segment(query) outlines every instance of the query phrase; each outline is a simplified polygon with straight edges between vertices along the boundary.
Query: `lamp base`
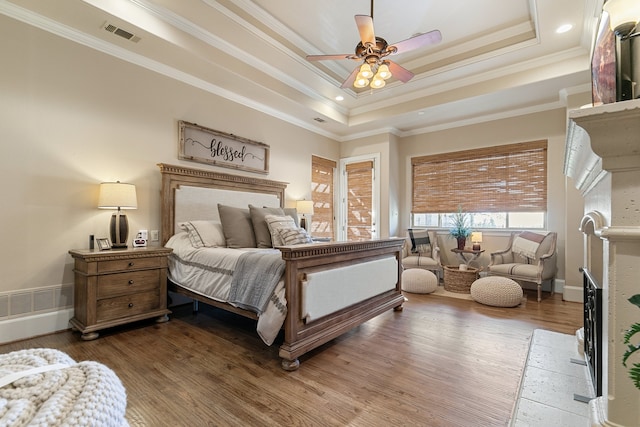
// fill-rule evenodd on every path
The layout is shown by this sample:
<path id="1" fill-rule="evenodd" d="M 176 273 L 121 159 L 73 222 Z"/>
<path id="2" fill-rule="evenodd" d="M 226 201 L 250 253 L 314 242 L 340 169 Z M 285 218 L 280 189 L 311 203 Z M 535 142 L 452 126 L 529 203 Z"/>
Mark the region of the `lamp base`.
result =
<path id="1" fill-rule="evenodd" d="M 122 214 L 120 210 L 112 215 L 110 223 L 110 229 L 111 245 L 112 249 L 123 249 L 128 247 L 127 243 L 128 235 L 128 220 L 126 215 Z"/>
<path id="2" fill-rule="evenodd" d="M 308 231 L 306 225 L 306 218 L 303 216 L 300 220 L 300 228 L 302 228 L 306 230 L 307 231 Z"/>

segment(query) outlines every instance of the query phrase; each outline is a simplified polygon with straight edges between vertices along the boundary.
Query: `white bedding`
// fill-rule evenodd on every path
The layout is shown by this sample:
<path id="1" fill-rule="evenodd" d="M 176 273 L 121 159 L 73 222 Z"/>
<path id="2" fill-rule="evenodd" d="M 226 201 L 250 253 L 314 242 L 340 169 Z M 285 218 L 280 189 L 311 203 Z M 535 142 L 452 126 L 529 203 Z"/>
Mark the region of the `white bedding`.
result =
<path id="1" fill-rule="evenodd" d="M 213 248 L 193 248 L 186 232 L 181 232 L 171 237 L 166 245 L 174 250 L 169 258 L 169 269 L 168 276 L 171 281 L 182 287 L 196 293 L 221 302 L 228 302 L 232 275 L 239 258 L 244 253 L 251 251 L 263 251 L 272 249 L 247 248 L 243 249 Z M 281 279 L 277 285 L 264 313 L 259 314 L 258 320 L 257 331 L 262 340 L 268 345 L 272 344 L 281 328 L 286 316 L 286 306 L 284 280 Z"/>

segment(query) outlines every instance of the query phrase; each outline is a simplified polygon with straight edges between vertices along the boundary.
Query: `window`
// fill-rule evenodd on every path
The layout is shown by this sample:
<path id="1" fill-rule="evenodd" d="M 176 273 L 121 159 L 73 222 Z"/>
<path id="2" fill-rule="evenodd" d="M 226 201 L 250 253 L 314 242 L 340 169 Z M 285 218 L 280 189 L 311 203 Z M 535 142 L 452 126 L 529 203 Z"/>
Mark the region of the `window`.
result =
<path id="1" fill-rule="evenodd" d="M 312 170 L 311 197 L 314 204 L 314 213 L 311 224 L 310 231 L 312 236 L 326 238 L 334 239 L 334 173 L 337 165 L 335 161 L 330 160 L 315 156 L 312 156 Z"/>
<path id="2" fill-rule="evenodd" d="M 478 149 L 412 158 L 412 222 L 413 226 L 438 227 L 449 227 L 449 217 L 460 208 L 471 214 L 472 228 L 544 228 L 547 205 L 547 140 Z"/>
<path id="3" fill-rule="evenodd" d="M 346 164 L 345 172 L 346 186 L 347 191 L 346 196 L 347 210 L 346 214 L 347 240 L 370 240 L 373 236 L 373 206 L 374 164 L 372 160 L 364 161 Z"/>

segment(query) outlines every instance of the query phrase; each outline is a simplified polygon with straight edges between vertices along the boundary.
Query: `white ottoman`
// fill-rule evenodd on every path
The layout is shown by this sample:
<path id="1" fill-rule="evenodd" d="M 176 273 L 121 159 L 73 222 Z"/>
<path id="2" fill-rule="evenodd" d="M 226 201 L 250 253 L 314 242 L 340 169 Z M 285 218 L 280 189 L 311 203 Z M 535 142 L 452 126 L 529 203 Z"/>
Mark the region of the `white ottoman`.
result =
<path id="1" fill-rule="evenodd" d="M 479 303 L 491 306 L 502 307 L 513 307 L 517 306 L 522 302 L 523 294 L 521 286 L 515 281 L 505 277 L 495 276 L 488 276 L 479 279 L 473 282 L 470 290 L 472 299 Z"/>
<path id="2" fill-rule="evenodd" d="M 411 293 L 420 293 L 425 294 L 434 292 L 437 288 L 438 284 L 438 280 L 435 274 L 430 271 L 417 268 L 405 270 L 402 274 L 402 290 Z"/>

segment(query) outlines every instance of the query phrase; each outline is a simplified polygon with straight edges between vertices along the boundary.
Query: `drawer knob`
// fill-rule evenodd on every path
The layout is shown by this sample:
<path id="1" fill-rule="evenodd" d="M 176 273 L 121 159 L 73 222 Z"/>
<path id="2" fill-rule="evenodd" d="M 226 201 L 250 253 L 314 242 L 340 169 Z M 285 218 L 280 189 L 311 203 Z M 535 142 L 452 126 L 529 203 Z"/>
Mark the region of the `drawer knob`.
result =
<path id="1" fill-rule="evenodd" d="M 133 307 L 133 303 L 129 303 L 128 306 L 129 308 Z"/>
<path id="2" fill-rule="evenodd" d="M 134 284 L 134 280 L 129 280 L 128 283 L 129 285 L 133 285 Z"/>
<path id="3" fill-rule="evenodd" d="M 129 262 L 128 266 L 129 264 L 129 267 L 133 267 L 134 266 L 134 262 Z"/>

